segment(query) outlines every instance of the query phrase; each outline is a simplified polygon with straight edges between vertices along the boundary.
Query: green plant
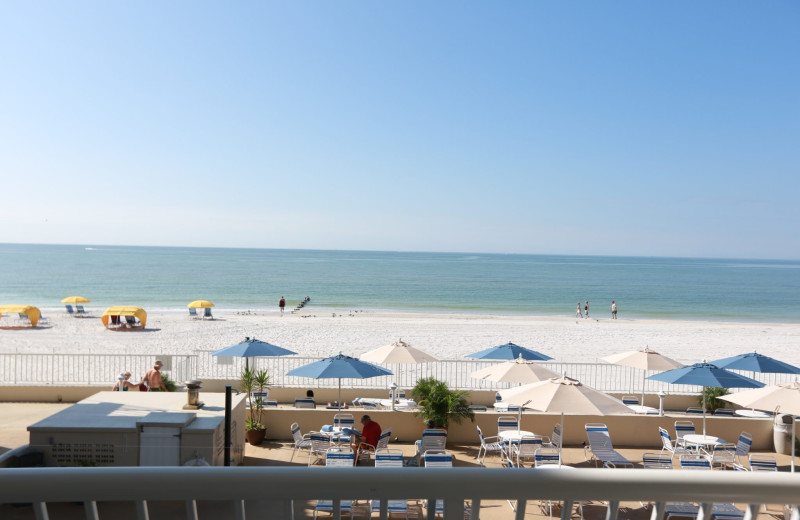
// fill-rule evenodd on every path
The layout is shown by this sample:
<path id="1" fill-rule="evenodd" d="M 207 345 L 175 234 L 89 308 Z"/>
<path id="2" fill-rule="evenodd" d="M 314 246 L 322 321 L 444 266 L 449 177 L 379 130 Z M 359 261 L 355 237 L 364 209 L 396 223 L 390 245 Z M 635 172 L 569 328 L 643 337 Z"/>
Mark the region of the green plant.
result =
<path id="1" fill-rule="evenodd" d="M 414 414 L 426 421 L 432 421 L 436 427 L 447 428 L 451 419 L 460 424 L 463 418 L 468 418 L 474 422 L 474 412 L 470 409 L 467 399 L 469 393 L 462 390 L 450 390 L 446 383 L 431 377 L 420 379 L 411 391 L 421 410 Z"/>
<path id="2" fill-rule="evenodd" d="M 728 403 L 718 398 L 730 393 L 728 389 L 716 387 L 706 387 L 704 390 L 706 411 L 712 411 L 718 408 L 724 408 Z M 698 404 L 703 405 L 703 393 L 698 398 Z"/>
<path id="3" fill-rule="evenodd" d="M 240 381 L 240 391 L 246 394 L 249 408 L 249 413 L 245 423 L 245 430 L 263 430 L 265 427 L 262 422 L 262 416 L 264 404 L 262 398 L 265 389 L 270 383 L 270 378 L 266 370 L 257 371 L 247 366 L 242 373 Z"/>
<path id="4" fill-rule="evenodd" d="M 174 392 L 176 389 L 176 384 L 166 373 L 162 373 L 161 376 L 163 382 L 168 392 Z"/>

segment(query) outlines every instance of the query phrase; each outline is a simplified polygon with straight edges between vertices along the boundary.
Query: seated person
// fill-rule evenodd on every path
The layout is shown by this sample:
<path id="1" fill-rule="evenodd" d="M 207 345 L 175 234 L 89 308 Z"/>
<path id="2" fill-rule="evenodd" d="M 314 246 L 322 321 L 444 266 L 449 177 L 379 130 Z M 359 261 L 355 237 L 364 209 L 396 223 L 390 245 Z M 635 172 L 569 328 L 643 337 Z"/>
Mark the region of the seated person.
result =
<path id="1" fill-rule="evenodd" d="M 357 464 L 359 452 L 363 450 L 372 450 L 378 443 L 382 430 L 379 424 L 371 419 L 369 415 L 365 415 L 361 417 L 362 430 L 360 435 L 354 431 L 352 435 L 353 442 L 351 446 L 355 454 Z"/>
<path id="2" fill-rule="evenodd" d="M 129 379 L 131 377 L 131 373 L 129 371 L 126 371 L 120 374 L 120 376 L 124 376 L 124 379 L 119 379 L 112 388 L 112 391 L 127 391 L 131 388 L 138 390 L 138 386 L 130 382 Z M 122 383 L 122 388 L 120 388 L 120 383 Z"/>

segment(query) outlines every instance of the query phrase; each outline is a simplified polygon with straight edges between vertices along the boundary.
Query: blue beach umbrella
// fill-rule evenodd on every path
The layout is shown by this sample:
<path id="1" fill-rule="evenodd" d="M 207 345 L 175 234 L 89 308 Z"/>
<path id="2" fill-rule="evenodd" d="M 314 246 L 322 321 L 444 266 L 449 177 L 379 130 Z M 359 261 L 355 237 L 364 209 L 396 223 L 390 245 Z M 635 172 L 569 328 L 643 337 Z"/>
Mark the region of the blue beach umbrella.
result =
<path id="1" fill-rule="evenodd" d="M 761 354 L 756 352 L 752 352 L 709 362 L 721 368 L 736 370 L 748 371 L 756 373 L 777 373 L 800 374 L 800 368 Z"/>
<path id="2" fill-rule="evenodd" d="M 675 384 L 703 386 L 703 436 L 706 432 L 705 393 L 705 387 L 736 388 L 759 388 L 765 386 L 763 383 L 729 371 L 710 363 L 703 362 L 667 371 L 647 377 L 647 379 Z"/>
<path id="3" fill-rule="evenodd" d="M 496 346 L 479 352 L 468 355 L 466 357 L 481 359 L 508 360 L 515 360 L 520 358 L 531 361 L 545 361 L 553 359 L 553 358 L 539 352 L 522 347 L 510 342 L 503 345 Z"/>
<path id="4" fill-rule="evenodd" d="M 339 355 L 327 358 L 290 370 L 286 375 L 319 379 L 338 379 L 338 403 L 341 408 L 341 379 L 365 379 L 379 376 L 394 375 L 391 371 L 378 366 L 340 353 Z"/>
<path id="5" fill-rule="evenodd" d="M 219 350 L 212 353 L 212 356 L 237 357 L 242 357 L 246 359 L 246 366 L 249 367 L 249 357 L 273 357 L 298 354 L 297 353 L 281 347 L 253 338 L 246 337 L 243 342 Z"/>

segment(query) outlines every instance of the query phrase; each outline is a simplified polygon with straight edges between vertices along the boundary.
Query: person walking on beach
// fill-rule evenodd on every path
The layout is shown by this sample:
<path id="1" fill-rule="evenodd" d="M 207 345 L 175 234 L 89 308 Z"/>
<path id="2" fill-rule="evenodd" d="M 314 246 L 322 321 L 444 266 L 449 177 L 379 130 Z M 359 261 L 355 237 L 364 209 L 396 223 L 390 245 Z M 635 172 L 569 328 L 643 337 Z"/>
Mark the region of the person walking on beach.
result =
<path id="1" fill-rule="evenodd" d="M 612 300 L 611 309 L 612 319 L 615 320 L 617 319 L 617 306 L 615 302 L 615 301 Z"/>
<path id="2" fill-rule="evenodd" d="M 283 296 L 282 295 L 279 301 L 279 305 L 280 313 L 283 314 L 284 314 L 284 310 L 286 302 Z"/>
<path id="3" fill-rule="evenodd" d="M 589 303 L 590 302 L 586 301 L 584 307 L 585 314 L 584 312 L 584 318 L 589 318 Z"/>
<path id="4" fill-rule="evenodd" d="M 163 381 L 160 370 L 164 364 L 160 361 L 156 361 L 152 369 L 147 372 L 142 379 L 142 383 L 146 384 L 149 392 L 163 391 L 165 392 L 169 391 Z"/>
<path id="5" fill-rule="evenodd" d="M 581 308 L 581 302 L 579 302 L 578 301 L 577 306 L 575 317 L 578 317 L 583 318 L 583 314 Z"/>

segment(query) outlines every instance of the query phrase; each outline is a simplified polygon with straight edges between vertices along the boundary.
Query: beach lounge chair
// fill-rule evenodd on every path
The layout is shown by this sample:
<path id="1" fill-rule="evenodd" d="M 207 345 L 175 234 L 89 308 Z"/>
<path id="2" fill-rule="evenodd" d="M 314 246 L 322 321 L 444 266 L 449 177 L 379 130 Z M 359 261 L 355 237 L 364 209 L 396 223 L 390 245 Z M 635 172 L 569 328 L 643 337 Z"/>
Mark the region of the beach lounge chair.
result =
<path id="1" fill-rule="evenodd" d="M 302 435 L 299 425 L 296 422 L 291 424 L 290 429 L 293 439 L 294 444 L 292 454 L 290 458 L 290 462 L 292 461 L 296 451 L 300 449 L 310 449 L 311 447 L 310 434 Z"/>
<path id="2" fill-rule="evenodd" d="M 67 313 L 74 316 L 74 311 L 72 305 L 68 304 L 65 305 Z"/>
<path id="3" fill-rule="evenodd" d="M 192 319 L 199 319 L 200 317 L 197 313 L 196 309 L 194 308 L 188 308 L 189 316 Z"/>
<path id="4" fill-rule="evenodd" d="M 326 467 L 352 467 L 353 455 L 352 449 L 348 448 L 331 448 L 325 452 L 325 463 Z M 335 517 L 335 504 L 334 500 L 318 500 L 314 512 L 314 518 L 317 518 L 318 513 L 322 512 L 329 513 Z M 352 515 L 352 500 L 341 500 L 339 503 L 340 513 Z"/>
<path id="5" fill-rule="evenodd" d="M 76 314 L 79 315 L 84 315 L 88 314 L 87 312 L 82 305 L 78 304 L 76 304 Z"/>
<path id="6" fill-rule="evenodd" d="M 403 459 L 402 450 L 388 449 L 383 448 L 375 451 L 375 468 L 403 468 Z M 381 507 L 385 509 L 387 515 L 400 514 L 408 518 L 408 504 L 407 500 L 379 500 L 375 499 L 371 501 L 371 511 L 375 513 L 381 513 Z"/>
<path id="7" fill-rule="evenodd" d="M 264 407 L 268 407 L 277 408 L 278 404 L 277 400 L 273 399 L 266 399 L 262 402 Z"/>
<path id="8" fill-rule="evenodd" d="M 516 460 L 517 467 L 523 467 L 523 460 L 530 460 L 534 461 L 536 451 L 542 448 L 542 441 L 541 437 L 535 436 L 523 436 L 518 443 L 516 443 L 511 446 L 512 450 L 511 454 Z"/>
<path id="9" fill-rule="evenodd" d="M 318 460 L 320 460 L 324 458 L 331 447 L 331 436 L 318 432 L 311 432 L 308 437 L 310 441 L 309 451 L 308 466 L 310 466 Z M 351 453 L 350 464 L 352 466 L 353 461 Z"/>
<path id="10" fill-rule="evenodd" d="M 477 460 L 481 466 L 484 466 L 485 457 L 490 452 L 499 454 L 501 461 L 506 458 L 505 443 L 496 436 L 484 437 L 481 427 L 477 426 L 480 443 Z M 480 457 L 482 453 L 484 457 Z"/>
<path id="11" fill-rule="evenodd" d="M 628 405 L 639 405 L 639 401 L 638 397 L 634 396 L 626 395 L 628 396 L 622 396 L 622 400 L 623 404 Z"/>
<path id="12" fill-rule="evenodd" d="M 670 437 L 669 432 L 665 429 L 659 426 L 659 431 L 662 442 L 662 449 L 661 451 L 662 455 L 665 450 L 671 453 L 671 457 L 669 458 L 674 458 L 675 454 L 680 453 L 690 453 L 685 447 L 678 445 L 677 439 L 673 441 Z"/>
<path id="13" fill-rule="evenodd" d="M 686 435 L 694 435 L 696 432 L 694 423 L 691 421 L 679 420 L 674 422 L 674 426 L 676 434 L 676 445 L 685 448 L 690 449 L 694 449 L 694 447 L 687 446 L 683 438 Z"/>
<path id="14" fill-rule="evenodd" d="M 734 410 L 730 408 L 717 408 L 716 410 L 715 408 L 713 415 L 718 416 L 734 416 Z"/>
<path id="15" fill-rule="evenodd" d="M 415 442 L 416 448 L 415 458 L 410 461 L 419 466 L 420 459 L 423 454 L 428 451 L 441 451 L 445 450 L 447 435 L 446 431 L 439 429 L 425 429 L 421 435 L 421 439 Z"/>
<path id="16" fill-rule="evenodd" d="M 212 311 L 210 307 L 209 309 L 208 307 L 204 309 L 203 319 L 209 318 L 207 319 L 213 319 Z"/>
<path id="17" fill-rule="evenodd" d="M 684 412 L 688 415 L 703 415 L 703 408 L 699 407 L 688 407 Z"/>
<path id="18" fill-rule="evenodd" d="M 316 408 L 315 402 L 313 398 L 296 398 L 294 402 L 294 408 Z"/>
<path id="19" fill-rule="evenodd" d="M 607 426 L 600 423 L 587 423 L 585 427 L 589 443 L 589 446 L 584 446 L 585 460 L 595 460 L 595 467 L 600 461 L 607 468 L 614 468 L 621 466 L 633 467 L 632 463 L 614 449 Z M 587 455 L 591 451 L 591 458 Z"/>
<path id="20" fill-rule="evenodd" d="M 128 327 L 133 328 L 137 326 L 137 321 L 135 317 L 133 316 L 125 316 L 125 320 L 127 324 Z"/>

